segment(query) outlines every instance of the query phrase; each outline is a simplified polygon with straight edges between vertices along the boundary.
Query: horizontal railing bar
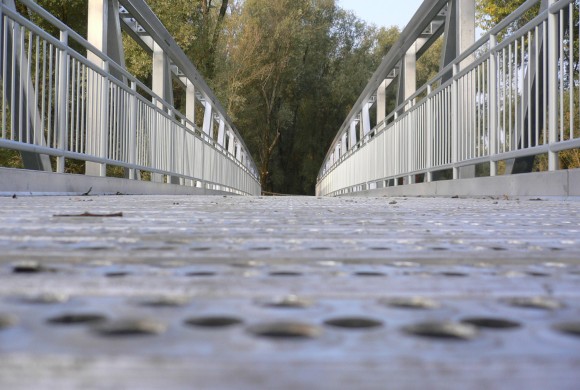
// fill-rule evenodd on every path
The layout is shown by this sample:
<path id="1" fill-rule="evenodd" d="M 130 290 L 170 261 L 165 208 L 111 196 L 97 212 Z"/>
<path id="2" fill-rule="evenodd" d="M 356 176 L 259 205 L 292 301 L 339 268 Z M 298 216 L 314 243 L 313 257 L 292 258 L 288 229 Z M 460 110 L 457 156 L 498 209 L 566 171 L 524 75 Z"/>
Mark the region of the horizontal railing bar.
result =
<path id="1" fill-rule="evenodd" d="M 534 147 L 506 152 L 492 156 L 490 156 L 490 160 L 495 162 L 499 161 L 532 156 L 540 154 L 547 153 L 550 149 L 549 145 L 543 145 Z"/>

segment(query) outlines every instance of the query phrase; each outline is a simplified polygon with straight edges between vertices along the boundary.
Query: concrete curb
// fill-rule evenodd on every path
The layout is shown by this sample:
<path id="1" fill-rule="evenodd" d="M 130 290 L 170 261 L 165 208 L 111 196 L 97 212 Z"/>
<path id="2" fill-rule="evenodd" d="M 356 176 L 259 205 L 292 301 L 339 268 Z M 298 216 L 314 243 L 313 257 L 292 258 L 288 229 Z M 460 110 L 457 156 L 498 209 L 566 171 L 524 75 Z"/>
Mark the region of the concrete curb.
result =
<path id="1" fill-rule="evenodd" d="M 564 199 L 580 197 L 580 169 L 564 170 L 553 172 L 542 172 L 522 174 L 440 181 L 428 183 L 421 183 L 402 186 L 388 187 L 346 194 L 341 196 L 454 196 L 471 197 L 494 196 L 519 197 L 535 197 L 540 196 Z"/>
<path id="2" fill-rule="evenodd" d="M 65 174 L 9 168 L 0 168 L 0 196 L 25 195 L 80 195 L 90 193 L 90 195 L 235 195 L 234 193 L 187 186 L 122 179 L 118 178 Z"/>

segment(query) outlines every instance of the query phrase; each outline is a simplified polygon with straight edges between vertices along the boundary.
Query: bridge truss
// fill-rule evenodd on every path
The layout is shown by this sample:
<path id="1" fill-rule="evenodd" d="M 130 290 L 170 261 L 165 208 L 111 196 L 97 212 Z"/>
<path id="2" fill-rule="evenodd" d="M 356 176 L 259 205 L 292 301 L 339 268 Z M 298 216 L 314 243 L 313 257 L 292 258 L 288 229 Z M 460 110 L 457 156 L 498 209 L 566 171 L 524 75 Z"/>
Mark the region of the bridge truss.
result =
<path id="1" fill-rule="evenodd" d="M 578 3 L 572 0 L 528 0 L 506 19 L 475 42 L 475 0 L 440 0 L 424 2 L 402 33 L 399 40 L 384 58 L 332 142 L 319 173 L 317 187 L 317 195 L 339 195 L 418 183 L 431 183 L 447 179 L 466 179 L 482 176 L 495 177 L 503 174 L 532 172 L 537 155 L 546 155 L 549 172 L 557 171 L 559 152 L 580 148 L 580 86 L 578 40 Z M 444 40 L 439 74 L 418 89 L 416 83 L 416 62 L 441 35 Z M 397 98 L 394 107 L 387 107 L 387 90 L 394 87 Z M 486 188 L 479 195 L 489 195 Z"/>
<path id="2" fill-rule="evenodd" d="M 85 174 L 92 177 L 123 176 L 133 182 L 144 181 L 173 184 L 210 191 L 255 195 L 261 192 L 256 166 L 241 136 L 208 85 L 156 16 L 143 0 L 88 0 L 87 38 L 81 36 L 31 0 L 17 1 L 28 13 L 20 13 L 14 0 L 1 0 L 0 5 L 0 72 L 2 92 L 0 148 L 11 149 L 21 152 L 23 168 L 64 174 L 70 170 L 69 161 L 79 160 L 83 163 Z M 128 72 L 125 66 L 122 31 L 137 42 L 152 58 L 152 81 L 149 87 Z M 185 112 L 178 111 L 173 102 L 174 88 L 181 88 L 186 97 Z"/>

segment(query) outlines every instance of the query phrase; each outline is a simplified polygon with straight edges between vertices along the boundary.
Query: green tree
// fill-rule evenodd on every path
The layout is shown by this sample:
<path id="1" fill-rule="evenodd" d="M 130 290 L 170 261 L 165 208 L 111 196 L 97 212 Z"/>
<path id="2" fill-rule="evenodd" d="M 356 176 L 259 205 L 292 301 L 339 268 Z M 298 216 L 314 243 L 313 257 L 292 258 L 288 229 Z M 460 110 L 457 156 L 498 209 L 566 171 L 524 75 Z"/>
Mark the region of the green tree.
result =
<path id="1" fill-rule="evenodd" d="M 148 0 L 147 3 L 159 18 L 179 46 L 190 59 L 200 72 L 210 82 L 214 79 L 219 60 L 217 57 L 219 50 L 220 41 L 224 32 L 224 25 L 229 15 L 229 9 L 232 5 L 230 0 L 171 0 L 171 6 L 167 6 L 167 0 Z M 137 43 L 126 35 L 123 41 L 127 58 L 127 66 L 132 73 L 144 80 L 149 80 L 151 73 L 151 57 L 140 48 Z"/>
<path id="2" fill-rule="evenodd" d="M 329 144 L 383 56 L 398 36 L 398 29 L 378 29 L 367 25 L 352 14 L 339 8 L 334 0 L 267 1 L 263 0 L 248 0 L 233 7 L 222 47 L 227 51 L 219 57 L 226 59 L 216 77 L 216 90 L 227 91 L 224 97 L 231 115 L 236 121 L 248 146 L 258 158 L 263 187 L 268 190 L 287 193 L 312 193 L 319 168 Z"/>
<path id="3" fill-rule="evenodd" d="M 527 0 L 476 0 L 476 18 L 478 26 L 484 31 L 488 31 L 502 21 L 511 14 Z M 537 15 L 539 9 L 539 5 L 530 10 L 522 17 L 515 21 L 503 34 L 509 34 L 524 25 L 535 16 Z"/>

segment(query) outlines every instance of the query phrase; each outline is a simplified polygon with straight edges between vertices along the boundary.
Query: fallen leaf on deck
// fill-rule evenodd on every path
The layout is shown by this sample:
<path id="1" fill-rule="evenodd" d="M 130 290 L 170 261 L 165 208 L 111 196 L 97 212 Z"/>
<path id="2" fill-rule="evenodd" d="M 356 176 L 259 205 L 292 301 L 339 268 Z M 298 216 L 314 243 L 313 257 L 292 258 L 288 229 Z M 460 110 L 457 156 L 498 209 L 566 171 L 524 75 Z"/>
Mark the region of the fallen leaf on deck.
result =
<path id="1" fill-rule="evenodd" d="M 79 214 L 62 214 L 52 215 L 55 217 L 123 217 L 123 213 L 122 212 L 106 214 L 102 214 L 86 212 L 85 213 Z"/>

